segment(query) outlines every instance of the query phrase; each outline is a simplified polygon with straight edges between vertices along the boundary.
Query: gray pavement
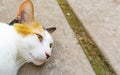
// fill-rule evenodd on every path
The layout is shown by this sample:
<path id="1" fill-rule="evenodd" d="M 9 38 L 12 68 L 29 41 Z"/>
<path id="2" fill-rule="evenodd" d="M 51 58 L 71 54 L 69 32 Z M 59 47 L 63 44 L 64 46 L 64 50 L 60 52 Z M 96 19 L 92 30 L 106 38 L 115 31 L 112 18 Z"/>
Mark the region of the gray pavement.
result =
<path id="1" fill-rule="evenodd" d="M 84 26 L 93 39 L 101 50 L 101 51 L 108 60 L 108 61 L 111 65 L 117 74 L 120 75 L 120 1 L 118 0 L 67 0 L 70 5 L 73 9 L 76 14 L 77 14 L 78 18 L 82 21 Z"/>
<path id="2" fill-rule="evenodd" d="M 66 20 L 59 6 L 56 1 L 57 0 L 34 0 L 35 10 L 35 16 L 37 20 L 41 22 L 41 24 L 45 26 L 45 27 L 49 27 L 53 26 L 57 27 L 57 28 L 56 32 L 52 35 L 54 39 L 55 43 L 54 49 L 53 50 L 53 54 L 51 58 L 48 62 L 41 66 L 40 67 L 29 64 L 22 67 L 19 72 L 19 75 L 95 75 L 95 74 L 92 68 L 83 51 L 79 45 L 73 32 L 69 26 L 69 25 Z M 0 21 L 3 22 L 8 22 L 12 20 L 15 16 L 15 14 L 19 6 L 22 1 L 20 0 L 0 0 Z"/>

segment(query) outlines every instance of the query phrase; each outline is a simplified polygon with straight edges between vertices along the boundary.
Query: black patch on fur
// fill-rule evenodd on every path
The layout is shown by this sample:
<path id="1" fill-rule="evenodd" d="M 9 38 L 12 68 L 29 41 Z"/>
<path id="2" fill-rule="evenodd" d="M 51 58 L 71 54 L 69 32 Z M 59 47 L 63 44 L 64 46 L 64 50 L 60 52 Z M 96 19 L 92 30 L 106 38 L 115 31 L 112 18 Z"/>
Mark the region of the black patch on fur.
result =
<path id="1" fill-rule="evenodd" d="M 18 20 L 15 19 L 13 20 L 8 24 L 10 25 L 14 25 L 14 23 L 18 23 Z"/>

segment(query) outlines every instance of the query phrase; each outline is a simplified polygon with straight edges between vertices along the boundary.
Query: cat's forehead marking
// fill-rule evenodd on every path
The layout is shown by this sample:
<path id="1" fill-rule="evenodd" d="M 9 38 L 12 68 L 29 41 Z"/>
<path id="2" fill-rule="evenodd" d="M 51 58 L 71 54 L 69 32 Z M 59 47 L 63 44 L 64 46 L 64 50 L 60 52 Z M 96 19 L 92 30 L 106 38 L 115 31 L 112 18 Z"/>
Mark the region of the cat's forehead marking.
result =
<path id="1" fill-rule="evenodd" d="M 16 29 L 18 33 L 24 35 L 22 36 L 26 36 L 32 34 L 38 34 L 42 36 L 44 35 L 44 30 L 42 26 L 41 27 L 40 23 L 36 22 L 33 22 L 29 24 L 23 24 L 15 23 L 14 26 L 15 30 Z"/>
<path id="2" fill-rule="evenodd" d="M 43 27 L 41 26 L 43 25 L 39 25 L 41 24 L 37 22 L 33 22 L 29 25 L 33 30 L 34 31 L 37 33 L 40 33 L 44 31 Z"/>

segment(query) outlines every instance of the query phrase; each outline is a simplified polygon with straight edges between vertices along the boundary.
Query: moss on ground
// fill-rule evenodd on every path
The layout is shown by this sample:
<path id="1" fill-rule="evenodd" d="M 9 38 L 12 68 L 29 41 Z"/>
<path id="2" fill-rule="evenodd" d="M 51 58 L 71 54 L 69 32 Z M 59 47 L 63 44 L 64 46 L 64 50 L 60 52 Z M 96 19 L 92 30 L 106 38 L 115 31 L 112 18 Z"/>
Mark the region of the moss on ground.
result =
<path id="1" fill-rule="evenodd" d="M 63 12 L 66 17 L 66 18 L 68 21 L 76 36 L 79 42 L 79 43 L 83 49 L 86 55 L 94 70 L 96 74 L 97 75 L 116 75 L 116 74 L 111 67 L 107 61 L 100 52 L 99 48 L 96 46 L 95 42 L 94 42 L 86 31 L 81 22 L 74 13 L 70 7 L 66 0 L 57 0 Z"/>

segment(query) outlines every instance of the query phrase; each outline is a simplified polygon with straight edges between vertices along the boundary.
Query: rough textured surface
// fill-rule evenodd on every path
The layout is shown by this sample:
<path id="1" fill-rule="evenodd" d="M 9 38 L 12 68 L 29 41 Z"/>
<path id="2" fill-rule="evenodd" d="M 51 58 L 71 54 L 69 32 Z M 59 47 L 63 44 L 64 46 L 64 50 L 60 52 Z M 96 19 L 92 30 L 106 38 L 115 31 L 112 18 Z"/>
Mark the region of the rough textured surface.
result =
<path id="1" fill-rule="evenodd" d="M 120 1 L 118 0 L 67 0 L 71 7 L 72 7 L 74 11 L 82 22 L 83 22 L 84 27 L 86 28 L 88 32 L 92 37 L 101 50 L 101 51 L 108 60 L 114 69 L 117 73 L 119 75 L 120 75 L 120 63 L 119 65 L 120 59 L 120 39 L 119 41 L 120 35 L 120 31 L 119 33 L 120 28 L 119 23 L 120 25 Z"/>
<path id="2" fill-rule="evenodd" d="M 37 20 L 41 22 L 41 24 L 45 26 L 46 27 L 54 26 L 57 27 L 57 31 L 53 34 L 53 37 L 55 41 L 55 45 L 53 51 L 53 55 L 49 61 L 43 65 L 38 67 L 31 64 L 26 65 L 20 69 L 19 74 L 20 75 L 95 75 L 95 74 L 90 65 L 84 53 L 78 43 L 73 33 L 66 20 L 57 3 L 56 0 L 34 0 L 35 10 L 35 16 L 37 19 Z M 15 16 L 14 16 L 18 8 L 18 7 L 22 1 L 20 0 L 0 0 L 0 20 L 2 22 L 8 22 L 12 20 Z"/>

